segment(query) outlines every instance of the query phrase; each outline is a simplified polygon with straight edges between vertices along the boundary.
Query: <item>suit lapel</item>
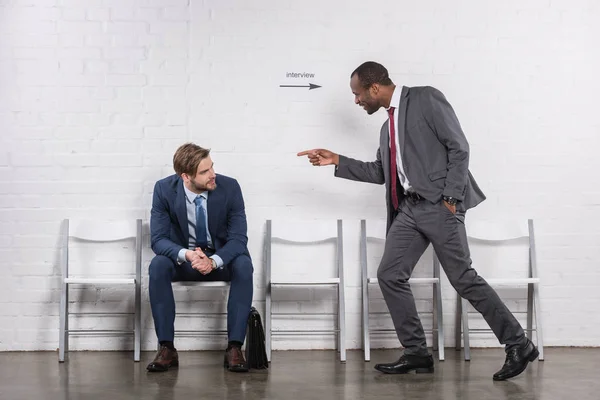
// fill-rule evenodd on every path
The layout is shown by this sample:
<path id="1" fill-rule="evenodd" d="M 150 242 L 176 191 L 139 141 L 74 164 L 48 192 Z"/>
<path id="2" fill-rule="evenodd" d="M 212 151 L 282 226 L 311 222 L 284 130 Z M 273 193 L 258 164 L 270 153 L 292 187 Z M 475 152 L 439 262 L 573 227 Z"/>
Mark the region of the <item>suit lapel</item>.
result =
<path id="1" fill-rule="evenodd" d="M 386 121 L 382 127 L 380 135 L 380 155 L 385 179 L 389 187 L 390 178 L 389 180 L 390 170 L 390 151 L 389 142 L 390 138 L 389 133 L 389 122 Z"/>
<path id="2" fill-rule="evenodd" d="M 189 234 L 187 212 L 186 202 L 185 195 L 186 197 L 185 191 L 183 185 L 183 180 L 179 180 L 177 187 L 176 195 L 175 200 L 175 213 L 180 226 L 181 231 L 185 240 L 186 245 L 187 247 L 187 241 L 189 241 Z"/>
<path id="3" fill-rule="evenodd" d="M 401 97 L 399 105 L 398 127 L 396 127 L 399 140 L 400 148 L 401 153 L 402 151 L 402 156 L 404 156 L 405 148 L 405 133 L 406 119 L 408 100 L 408 88 L 405 86 L 402 87 Z"/>

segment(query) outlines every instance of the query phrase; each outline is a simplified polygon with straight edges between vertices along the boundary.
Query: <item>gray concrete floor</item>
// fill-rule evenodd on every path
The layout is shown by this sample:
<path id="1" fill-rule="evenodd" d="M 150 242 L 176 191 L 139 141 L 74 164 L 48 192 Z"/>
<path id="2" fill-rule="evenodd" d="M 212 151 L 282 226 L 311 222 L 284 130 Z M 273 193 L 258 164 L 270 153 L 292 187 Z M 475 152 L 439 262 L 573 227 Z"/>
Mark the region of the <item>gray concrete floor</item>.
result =
<path id="1" fill-rule="evenodd" d="M 146 373 L 145 366 L 153 357 L 153 353 L 145 352 L 140 363 L 133 363 L 131 352 L 71 352 L 69 362 L 58 364 L 56 352 L 16 352 L 0 353 L 0 400 L 36 399 L 61 400 L 86 399 L 287 399 L 445 399 L 478 400 L 483 399 L 600 400 L 600 349 L 546 348 L 546 361 L 533 363 L 521 376 L 507 382 L 494 382 L 491 375 L 501 367 L 505 356 L 501 349 L 474 349 L 471 362 L 462 361 L 462 353 L 447 348 L 445 362 L 436 362 L 435 374 L 385 375 L 373 370 L 374 363 L 394 361 L 398 356 L 400 351 L 390 350 L 372 351 L 372 362 L 364 363 L 361 351 L 349 351 L 347 364 L 340 364 L 334 351 L 300 351 L 274 352 L 271 369 L 243 374 L 230 373 L 221 367 L 223 358 L 221 352 L 180 352 L 180 369 L 161 373 Z"/>

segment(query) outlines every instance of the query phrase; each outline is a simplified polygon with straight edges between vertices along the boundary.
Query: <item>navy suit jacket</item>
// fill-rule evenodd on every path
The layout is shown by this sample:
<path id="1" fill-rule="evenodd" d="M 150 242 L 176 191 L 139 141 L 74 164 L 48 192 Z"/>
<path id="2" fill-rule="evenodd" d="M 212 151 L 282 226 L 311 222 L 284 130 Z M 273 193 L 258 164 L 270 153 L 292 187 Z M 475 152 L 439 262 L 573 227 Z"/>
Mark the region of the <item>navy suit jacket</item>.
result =
<path id="1" fill-rule="evenodd" d="M 249 256 L 247 248 L 247 223 L 244 202 L 240 186 L 235 179 L 222 175 L 217 174 L 216 179 L 217 188 L 209 192 L 207 201 L 208 219 L 208 227 L 216 253 L 223 261 L 224 265 L 228 265 L 233 259 L 242 254 Z M 177 175 L 172 175 L 158 181 L 155 185 L 154 189 L 150 223 L 151 237 L 151 247 L 155 254 L 170 257 L 176 264 L 178 254 L 181 249 L 189 246 L 189 233 L 185 194 L 183 180 Z"/>

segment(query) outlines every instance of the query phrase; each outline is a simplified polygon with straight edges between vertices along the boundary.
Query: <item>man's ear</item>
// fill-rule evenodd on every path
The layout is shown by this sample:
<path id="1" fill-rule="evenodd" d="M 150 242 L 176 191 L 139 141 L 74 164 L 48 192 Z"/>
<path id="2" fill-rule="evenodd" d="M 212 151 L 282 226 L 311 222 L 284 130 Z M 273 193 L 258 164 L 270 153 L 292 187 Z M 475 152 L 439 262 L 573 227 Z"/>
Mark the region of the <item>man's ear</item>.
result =
<path id="1" fill-rule="evenodd" d="M 372 95 L 374 95 L 374 96 L 378 94 L 380 90 L 380 85 L 378 83 L 374 83 L 376 84 L 371 85 L 370 90 Z"/>

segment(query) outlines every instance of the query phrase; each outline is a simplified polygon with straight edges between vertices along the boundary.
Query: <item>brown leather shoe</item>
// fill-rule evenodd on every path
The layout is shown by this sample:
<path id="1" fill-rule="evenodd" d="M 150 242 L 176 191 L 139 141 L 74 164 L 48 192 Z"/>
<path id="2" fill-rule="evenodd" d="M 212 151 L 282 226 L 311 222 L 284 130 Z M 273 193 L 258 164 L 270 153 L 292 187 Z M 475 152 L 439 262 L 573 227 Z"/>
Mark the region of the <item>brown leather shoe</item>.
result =
<path id="1" fill-rule="evenodd" d="M 224 367 L 233 372 L 248 372 L 248 368 L 243 354 L 240 347 L 232 346 L 226 350 L 224 361 Z"/>
<path id="2" fill-rule="evenodd" d="M 167 370 L 172 367 L 176 368 L 179 365 L 178 360 L 178 354 L 176 350 L 171 350 L 166 346 L 162 345 L 156 355 L 154 360 L 148 364 L 147 369 L 150 372 L 163 372 Z"/>

